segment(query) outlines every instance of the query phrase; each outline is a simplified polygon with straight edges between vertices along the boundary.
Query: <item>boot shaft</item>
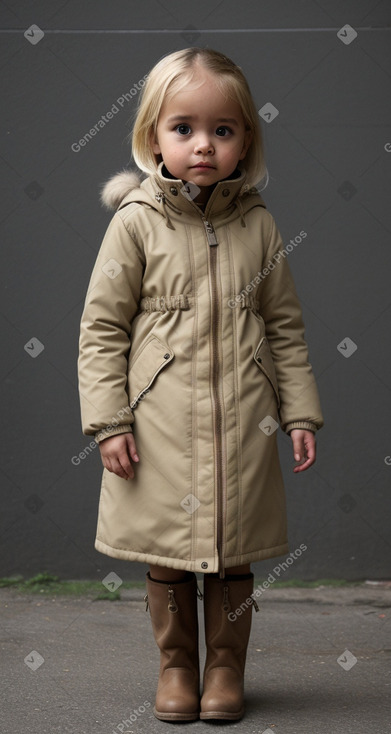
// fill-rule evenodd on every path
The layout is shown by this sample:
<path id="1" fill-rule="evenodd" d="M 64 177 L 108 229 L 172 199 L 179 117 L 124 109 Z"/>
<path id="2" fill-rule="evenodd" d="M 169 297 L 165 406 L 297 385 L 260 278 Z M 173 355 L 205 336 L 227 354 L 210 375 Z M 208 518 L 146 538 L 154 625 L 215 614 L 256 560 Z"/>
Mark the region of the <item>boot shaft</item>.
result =
<path id="1" fill-rule="evenodd" d="M 197 600 L 197 583 L 195 574 L 181 582 L 169 583 L 152 580 L 148 571 L 146 579 L 147 593 L 145 597 L 146 604 L 149 609 L 154 637 L 165 660 L 166 667 L 183 666 L 192 667 L 191 661 L 198 660 L 198 623 Z"/>
<path id="2" fill-rule="evenodd" d="M 241 576 L 227 576 L 222 579 L 206 574 L 204 581 L 204 599 L 205 633 L 207 648 L 206 668 L 224 665 L 223 660 L 228 657 L 231 665 L 237 668 L 238 672 L 243 673 L 251 627 L 253 608 L 258 612 L 258 607 L 252 595 L 254 580 L 253 574 L 248 574 Z"/>

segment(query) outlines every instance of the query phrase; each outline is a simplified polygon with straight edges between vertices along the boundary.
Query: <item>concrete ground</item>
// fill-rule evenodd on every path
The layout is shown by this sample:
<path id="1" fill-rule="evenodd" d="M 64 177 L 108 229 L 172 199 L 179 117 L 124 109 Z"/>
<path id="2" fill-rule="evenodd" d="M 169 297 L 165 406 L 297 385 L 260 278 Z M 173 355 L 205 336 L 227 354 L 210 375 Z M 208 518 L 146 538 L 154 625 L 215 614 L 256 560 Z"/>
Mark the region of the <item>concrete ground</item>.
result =
<path id="1" fill-rule="evenodd" d="M 152 714 L 158 664 L 158 652 L 151 634 L 149 613 L 145 613 L 142 589 L 123 590 L 120 602 L 94 601 L 90 598 L 32 596 L 9 589 L 0 590 L 1 624 L 1 731 L 5 734 L 104 734 L 190 732 L 230 731 L 251 734 L 366 734 L 391 732 L 391 583 L 365 584 L 353 587 L 305 589 L 268 589 L 259 600 L 260 612 L 254 613 L 246 673 L 246 717 L 237 723 L 200 722 L 171 724 L 158 721 Z M 199 601 L 200 616 L 203 604 Z"/>

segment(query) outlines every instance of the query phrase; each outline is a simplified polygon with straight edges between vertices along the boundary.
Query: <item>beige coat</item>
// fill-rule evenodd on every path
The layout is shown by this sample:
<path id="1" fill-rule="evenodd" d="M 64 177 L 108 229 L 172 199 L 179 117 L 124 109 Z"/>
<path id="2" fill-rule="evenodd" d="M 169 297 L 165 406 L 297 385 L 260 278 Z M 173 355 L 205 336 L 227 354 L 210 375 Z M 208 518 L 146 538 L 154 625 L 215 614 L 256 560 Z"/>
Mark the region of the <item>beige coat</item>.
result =
<path id="1" fill-rule="evenodd" d="M 96 549 L 112 557 L 207 573 L 283 554 L 288 552 L 285 497 L 277 446 L 277 421 L 286 433 L 296 426 L 316 431 L 323 423 L 318 394 L 307 352 L 301 311 L 280 234 L 259 193 L 245 185 L 246 172 L 235 171 L 236 177 L 217 183 L 204 212 L 193 202 L 193 190 L 185 191 L 181 181 L 172 179 L 160 163 L 158 174 L 139 182 L 132 173 L 121 173 L 109 181 L 104 192 L 105 202 L 118 207 L 107 229 L 91 278 L 81 324 L 79 375 L 83 432 L 99 441 L 114 434 L 133 430 L 140 460 L 135 466 L 135 479 L 127 481 L 103 470 Z"/>

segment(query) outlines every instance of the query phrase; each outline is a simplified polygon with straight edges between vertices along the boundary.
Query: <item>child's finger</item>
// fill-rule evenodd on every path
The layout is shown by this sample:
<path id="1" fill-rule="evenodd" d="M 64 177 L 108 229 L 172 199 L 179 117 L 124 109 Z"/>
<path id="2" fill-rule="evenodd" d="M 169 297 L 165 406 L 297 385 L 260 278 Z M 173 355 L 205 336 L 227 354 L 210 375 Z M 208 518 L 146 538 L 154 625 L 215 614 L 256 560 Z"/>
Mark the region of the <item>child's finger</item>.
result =
<path id="1" fill-rule="evenodd" d="M 314 463 L 316 456 L 316 446 L 315 439 L 313 439 L 313 441 L 307 443 L 306 448 L 306 453 L 311 463 Z"/>
<path id="2" fill-rule="evenodd" d="M 107 457 L 102 457 L 102 461 L 103 465 L 108 471 L 112 472 L 112 468 L 110 459 Z"/>
<path id="3" fill-rule="evenodd" d="M 301 471 L 305 471 L 307 469 L 315 462 L 316 454 L 316 449 L 315 442 L 312 441 L 304 445 L 304 456 L 302 462 L 294 467 L 293 471 L 296 473 Z"/>
<path id="4" fill-rule="evenodd" d="M 113 469 L 114 473 L 122 478 L 126 479 L 131 478 L 131 480 L 134 476 L 133 469 L 127 453 L 118 456 L 116 460 L 112 461 Z"/>
<path id="5" fill-rule="evenodd" d="M 139 461 L 139 457 L 137 453 L 136 445 L 134 437 L 132 433 L 128 433 L 127 435 L 126 433 L 126 438 L 129 451 L 131 458 L 133 461 L 137 462 Z"/>
<path id="6" fill-rule="evenodd" d="M 292 434 L 291 439 L 292 437 L 293 451 L 295 461 L 299 462 L 303 460 L 304 456 L 304 444 L 303 435 L 299 436 Z"/>
<path id="7" fill-rule="evenodd" d="M 314 462 L 309 459 L 304 459 L 303 462 L 297 465 L 293 468 L 293 472 L 296 473 L 303 471 L 304 471 L 309 468 L 309 467 Z"/>

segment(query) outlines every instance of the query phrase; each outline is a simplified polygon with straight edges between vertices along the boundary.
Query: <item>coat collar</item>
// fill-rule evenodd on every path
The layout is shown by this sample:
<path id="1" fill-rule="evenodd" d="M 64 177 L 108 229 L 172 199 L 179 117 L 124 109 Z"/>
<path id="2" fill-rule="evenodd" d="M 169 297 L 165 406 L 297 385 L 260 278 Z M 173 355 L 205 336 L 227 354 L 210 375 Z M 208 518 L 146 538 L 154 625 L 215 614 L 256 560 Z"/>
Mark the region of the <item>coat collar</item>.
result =
<path id="1" fill-rule="evenodd" d="M 266 206 L 256 188 L 250 188 L 246 181 L 247 175 L 244 169 L 237 168 L 232 176 L 217 183 L 214 188 L 204 209 L 198 206 L 192 198 L 192 187 L 184 185 L 183 180 L 172 178 L 162 161 L 158 167 L 157 172 L 142 181 L 139 188 L 134 190 L 124 198 L 119 207 L 120 209 L 131 202 L 145 203 L 161 212 L 165 218 L 167 227 L 175 229 L 170 214 L 175 218 L 185 213 L 201 215 L 206 220 L 224 212 L 228 214 L 238 208 L 241 218 L 242 226 L 246 227 L 244 213 L 255 206 Z"/>
<path id="2" fill-rule="evenodd" d="M 175 210 L 179 209 L 185 211 L 194 212 L 194 209 L 203 214 L 206 219 L 229 208 L 234 201 L 239 195 L 248 191 L 250 187 L 246 183 L 246 174 L 245 170 L 236 169 L 232 176 L 216 184 L 204 209 L 198 206 L 194 199 L 194 194 L 192 190 L 192 184 L 184 185 L 183 180 L 172 178 L 162 161 L 158 167 L 157 173 L 152 177 L 154 186 L 156 189 L 155 199 L 161 193 L 166 198 L 167 204 L 172 206 Z"/>

